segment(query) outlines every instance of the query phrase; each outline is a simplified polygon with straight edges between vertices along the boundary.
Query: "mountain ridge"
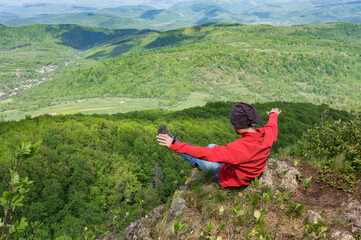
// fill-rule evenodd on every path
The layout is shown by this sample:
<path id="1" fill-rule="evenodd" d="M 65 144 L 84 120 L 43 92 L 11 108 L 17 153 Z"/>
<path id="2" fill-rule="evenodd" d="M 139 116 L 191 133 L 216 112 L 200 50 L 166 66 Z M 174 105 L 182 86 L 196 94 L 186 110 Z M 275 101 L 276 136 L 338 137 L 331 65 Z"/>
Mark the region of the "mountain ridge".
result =
<path id="1" fill-rule="evenodd" d="M 202 1 L 193 2 L 183 1 L 178 2 L 168 7 L 163 7 L 161 12 L 160 8 L 145 6 L 147 5 L 131 6 L 122 6 L 113 8 L 95 9 L 91 10 L 86 7 L 83 9 L 79 6 L 69 6 L 67 5 L 50 8 L 48 12 L 43 12 L 51 15 L 37 15 L 36 11 L 25 16 L 21 16 L 21 7 L 17 12 L 14 10 L 8 12 L 15 15 L 0 16 L 1 23 L 10 26 L 16 26 L 25 25 L 33 23 L 51 23 L 55 24 L 74 23 L 79 23 L 94 27 L 104 27 L 113 29 L 120 28 L 126 28 L 127 24 L 132 28 L 143 29 L 150 28 L 156 30 L 166 30 L 206 23 L 213 23 L 229 21 L 251 24 L 293 25 L 348 21 L 357 22 L 361 22 L 361 19 L 358 13 L 361 9 L 361 2 L 348 0 L 328 2 L 320 0 L 312 1 L 308 0 L 306 1 L 255 1 L 254 4 L 250 4 L 246 1 L 212 1 L 208 2 Z M 6 12 L 6 8 L 2 9 L 0 7 L 0 11 Z M 78 22 L 75 21 L 74 16 L 77 17 Z M 152 16 L 148 15 L 153 12 Z"/>

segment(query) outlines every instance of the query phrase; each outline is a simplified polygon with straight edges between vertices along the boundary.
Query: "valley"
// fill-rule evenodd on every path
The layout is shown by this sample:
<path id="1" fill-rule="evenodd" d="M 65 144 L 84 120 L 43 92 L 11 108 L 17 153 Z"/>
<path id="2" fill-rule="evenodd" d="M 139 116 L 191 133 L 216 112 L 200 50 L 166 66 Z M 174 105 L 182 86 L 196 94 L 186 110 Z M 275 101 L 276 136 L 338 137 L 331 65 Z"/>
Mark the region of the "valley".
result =
<path id="1" fill-rule="evenodd" d="M 85 113 L 113 113 L 117 111 L 140 110 L 137 98 L 149 102 L 144 108 L 180 109 L 215 100 L 234 101 L 241 99 L 250 103 L 274 101 L 312 102 L 318 104 L 327 104 L 335 108 L 356 111 L 360 109 L 360 72 L 361 62 L 359 54 L 360 47 L 361 25 L 354 23 L 337 23 L 283 27 L 264 25 L 253 26 L 234 23 L 222 23 L 201 25 L 163 32 L 152 31 L 120 30 L 115 31 L 83 27 L 75 25 L 32 25 L 27 27 L 13 28 L 4 27 L 0 30 L 9 40 L 21 35 L 21 41 L 3 41 L 2 58 L 2 85 L 0 111 L 3 120 L 18 120 L 28 115 L 36 115 L 55 112 L 59 114 L 73 113 L 79 110 L 101 108 L 97 111 L 81 111 Z M 115 103 L 120 99 L 135 99 L 126 104 L 109 109 L 105 109 L 113 106 L 99 103 L 98 99 L 113 99 Z M 91 107 L 82 107 L 77 101 L 87 99 L 92 102 Z M 70 104 L 74 111 L 64 111 L 64 103 Z M 206 95 L 196 99 L 193 104 L 194 92 Z M 69 43 L 69 36 L 75 39 Z"/>

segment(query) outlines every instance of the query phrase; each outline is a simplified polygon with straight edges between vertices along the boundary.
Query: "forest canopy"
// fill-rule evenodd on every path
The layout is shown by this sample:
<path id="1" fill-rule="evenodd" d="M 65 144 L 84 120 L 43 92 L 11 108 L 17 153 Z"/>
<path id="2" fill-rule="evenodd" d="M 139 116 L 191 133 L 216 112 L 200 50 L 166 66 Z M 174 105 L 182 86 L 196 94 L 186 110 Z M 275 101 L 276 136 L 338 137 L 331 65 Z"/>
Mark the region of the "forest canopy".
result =
<path id="1" fill-rule="evenodd" d="M 210 143 L 224 145 L 239 138 L 235 133 L 229 120 L 229 114 L 234 102 L 212 102 L 203 107 L 190 108 L 180 111 L 154 110 L 142 111 L 111 115 L 88 115 L 42 116 L 17 122 L 0 123 L 0 193 L 6 190 L 11 177 L 8 169 L 12 167 L 13 149 L 21 140 L 42 141 L 37 154 L 25 161 L 19 170 L 20 176 L 28 176 L 34 183 L 24 201 L 24 206 L 17 211 L 16 216 L 25 216 L 29 222 L 38 221 L 44 223 L 37 231 L 37 239 L 73 239 L 79 236 L 80 228 L 93 228 L 99 222 L 105 222 L 110 210 L 118 207 L 121 218 L 127 216 L 120 229 L 160 204 L 166 202 L 178 186 L 183 183 L 191 168 L 188 163 L 172 151 L 158 145 L 155 137 L 160 124 L 166 124 L 171 132 L 182 140 L 196 145 L 205 146 Z M 274 153 L 296 142 L 309 129 L 313 128 L 315 124 L 349 119 L 348 112 L 331 109 L 326 105 L 317 105 L 301 103 L 273 102 L 254 105 L 260 113 L 264 124 L 268 121 L 266 112 L 275 106 L 283 111 L 279 119 L 279 133 L 278 140 L 272 151 Z M 24 232 L 16 235 L 15 239 L 32 234 L 29 226 Z"/>

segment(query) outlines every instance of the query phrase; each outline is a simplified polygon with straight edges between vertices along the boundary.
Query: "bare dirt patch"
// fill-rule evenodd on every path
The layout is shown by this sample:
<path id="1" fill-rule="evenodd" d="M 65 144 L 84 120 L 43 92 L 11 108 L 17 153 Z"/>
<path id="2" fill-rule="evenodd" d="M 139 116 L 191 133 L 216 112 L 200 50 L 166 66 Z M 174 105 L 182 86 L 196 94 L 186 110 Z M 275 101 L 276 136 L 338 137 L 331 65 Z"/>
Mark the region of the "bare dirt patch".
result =
<path id="1" fill-rule="evenodd" d="M 8 99 L 6 100 L 0 101 L 0 104 L 12 102 L 12 99 Z"/>
<path id="2" fill-rule="evenodd" d="M 302 161 L 297 168 L 304 177 L 304 179 L 312 176 L 312 180 L 311 184 L 307 189 L 303 188 L 301 183 L 299 190 L 294 197 L 294 201 L 303 203 L 309 209 L 321 214 L 323 221 L 327 223 L 328 226 L 331 226 L 332 230 L 341 229 L 351 233 L 352 231 L 350 224 L 346 216 L 346 206 L 351 202 L 355 200 L 361 201 L 361 182 L 359 176 L 356 177 L 355 183 L 353 186 L 348 183 L 343 176 L 338 173 L 330 172 L 326 174 L 321 168 L 315 167 Z"/>
<path id="3" fill-rule="evenodd" d="M 2 112 L 4 113 L 9 113 L 19 111 L 17 110 L 8 110 L 6 111 Z"/>
<path id="4" fill-rule="evenodd" d="M 321 180 L 321 173 L 322 169 L 318 169 L 304 162 L 302 162 L 297 168 L 305 178 L 312 176 L 312 181 L 310 187 L 306 189 L 300 187 L 297 197 L 300 200 L 310 206 L 331 208 L 340 207 L 345 202 L 353 199 L 357 199 L 361 200 L 361 195 L 360 197 L 361 189 L 360 182 L 359 178 L 353 188 L 337 173 L 329 173 L 324 176 L 324 180 Z"/>
<path id="5" fill-rule="evenodd" d="M 198 93 L 192 92 L 190 93 L 193 95 L 206 97 L 206 95 Z"/>

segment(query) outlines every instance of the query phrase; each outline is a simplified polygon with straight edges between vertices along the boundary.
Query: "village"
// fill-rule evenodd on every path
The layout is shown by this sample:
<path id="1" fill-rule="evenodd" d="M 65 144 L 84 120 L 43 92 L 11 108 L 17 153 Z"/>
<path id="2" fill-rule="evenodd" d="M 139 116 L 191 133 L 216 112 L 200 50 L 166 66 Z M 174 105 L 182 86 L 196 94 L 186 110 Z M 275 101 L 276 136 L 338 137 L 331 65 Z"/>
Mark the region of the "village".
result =
<path id="1" fill-rule="evenodd" d="M 39 73 L 42 75 L 48 75 L 45 77 L 41 77 L 34 79 L 26 79 L 14 84 L 15 87 L 12 89 L 7 89 L 3 86 L 3 92 L 0 92 L 0 100 L 3 99 L 9 98 L 19 94 L 20 92 L 30 88 L 38 85 L 52 79 L 53 78 L 50 78 L 51 73 L 56 69 L 56 67 L 52 65 L 42 66 L 39 70 L 35 71 Z M 23 69 L 16 69 L 17 71 L 21 71 Z M 15 75 L 20 76 L 19 72 Z"/>

